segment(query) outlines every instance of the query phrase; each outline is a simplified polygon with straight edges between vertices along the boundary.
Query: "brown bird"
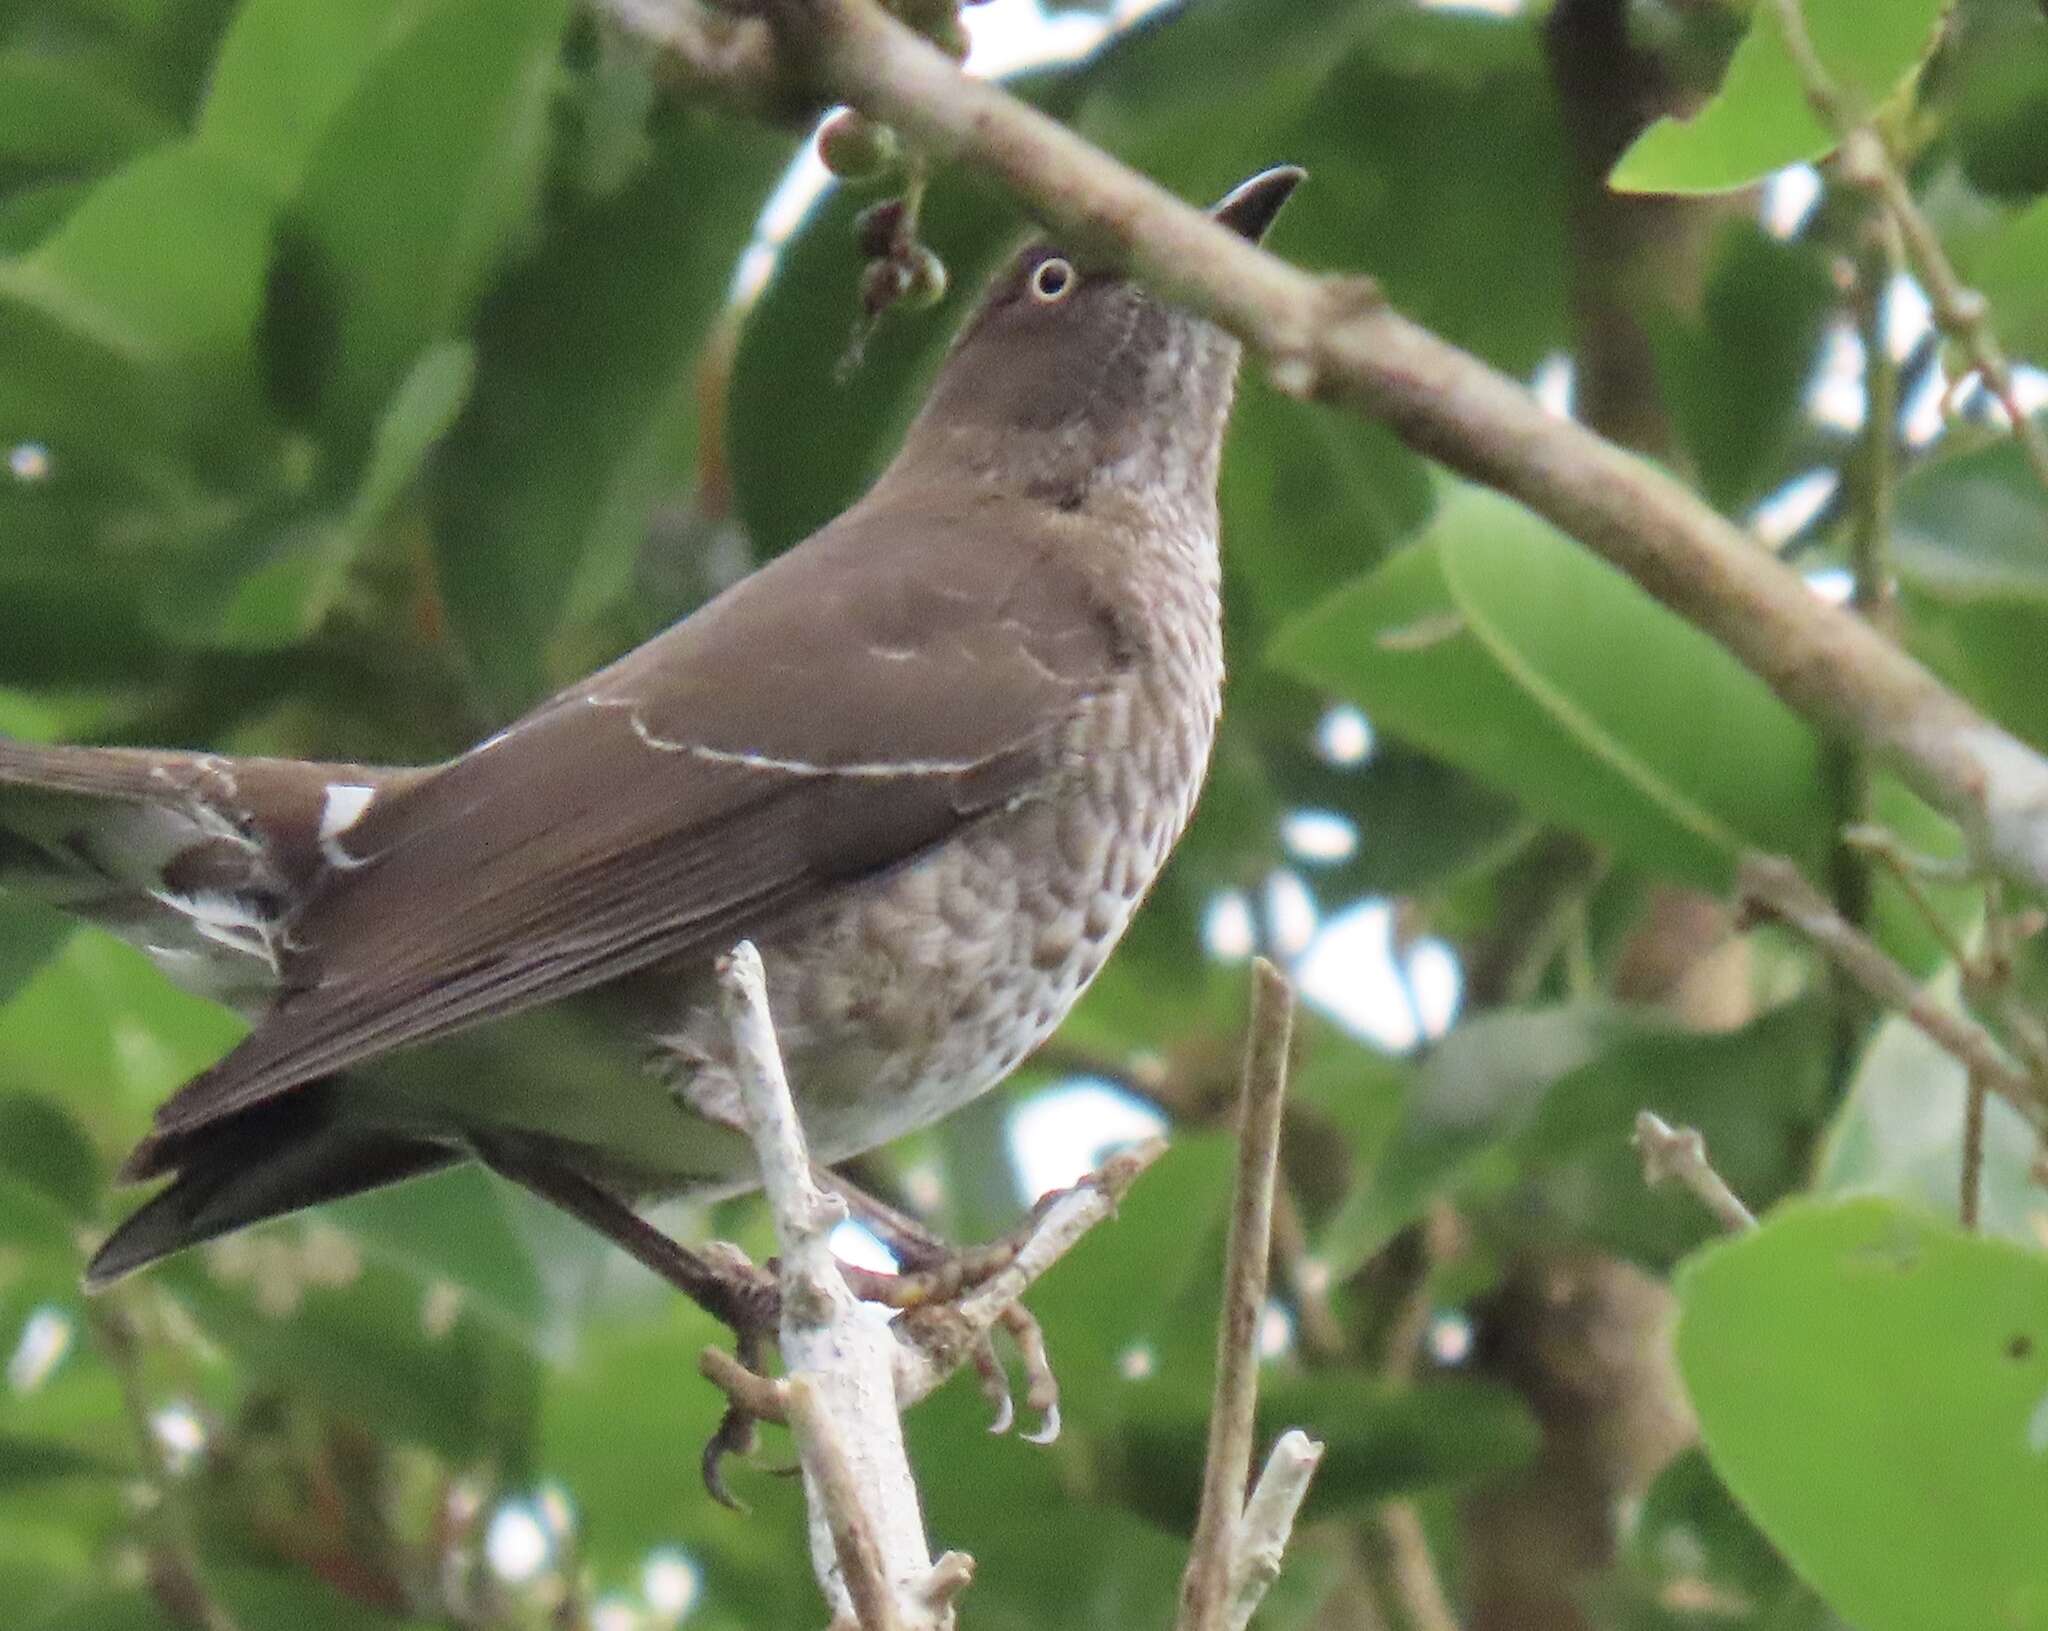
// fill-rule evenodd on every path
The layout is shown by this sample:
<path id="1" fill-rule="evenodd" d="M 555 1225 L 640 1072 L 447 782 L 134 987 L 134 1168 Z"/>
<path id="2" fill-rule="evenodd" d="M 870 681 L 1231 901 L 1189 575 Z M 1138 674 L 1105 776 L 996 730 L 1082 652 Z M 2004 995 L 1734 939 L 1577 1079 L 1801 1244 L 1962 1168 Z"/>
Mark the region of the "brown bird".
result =
<path id="1" fill-rule="evenodd" d="M 712 968 L 740 938 L 757 941 L 797 1103 L 817 1158 L 838 1161 L 938 1119 L 998 1082 L 1054 1029 L 1109 955 L 1191 815 L 1213 740 L 1222 683 L 1215 481 L 1239 356 L 1236 341 L 1122 276 L 1036 242 L 999 273 L 957 340 L 894 462 L 844 515 L 651 641 L 445 765 L 398 769 L 149 750 L 0 743 L 0 884 L 38 894 L 135 942 L 177 983 L 250 1013 L 253 1032 L 163 1105 L 123 1176 L 171 1181 L 120 1226 L 88 1270 L 99 1284 L 189 1245 L 310 1205 L 477 1158 L 627 1241 L 634 1199 L 739 1190 L 753 1182 Z M 392 1083 L 379 1057 L 572 997 L 648 1068 L 481 1078 L 457 1064 Z M 1256 241 L 1302 176 L 1277 167 L 1232 190 L 1213 215 Z"/>

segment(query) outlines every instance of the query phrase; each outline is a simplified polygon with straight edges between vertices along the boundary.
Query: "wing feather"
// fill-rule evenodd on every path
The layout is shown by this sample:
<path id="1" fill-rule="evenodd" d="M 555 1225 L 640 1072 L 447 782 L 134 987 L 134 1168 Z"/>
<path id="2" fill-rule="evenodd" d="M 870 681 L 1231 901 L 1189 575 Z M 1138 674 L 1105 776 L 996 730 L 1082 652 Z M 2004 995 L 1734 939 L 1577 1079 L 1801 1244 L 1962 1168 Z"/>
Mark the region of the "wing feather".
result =
<path id="1" fill-rule="evenodd" d="M 375 1055 L 603 983 L 657 962 L 712 956 L 814 908 L 839 884 L 902 864 L 1057 775 L 1063 724 L 1124 662 L 1100 584 L 1073 555 L 1050 549 L 1042 514 L 976 503 L 908 505 L 865 504 L 634 653 L 396 797 L 380 798 L 348 836 L 361 864 L 332 874 L 286 927 L 285 997 L 241 1046 L 169 1101 L 132 1172 L 150 1172 L 152 1148 Z"/>

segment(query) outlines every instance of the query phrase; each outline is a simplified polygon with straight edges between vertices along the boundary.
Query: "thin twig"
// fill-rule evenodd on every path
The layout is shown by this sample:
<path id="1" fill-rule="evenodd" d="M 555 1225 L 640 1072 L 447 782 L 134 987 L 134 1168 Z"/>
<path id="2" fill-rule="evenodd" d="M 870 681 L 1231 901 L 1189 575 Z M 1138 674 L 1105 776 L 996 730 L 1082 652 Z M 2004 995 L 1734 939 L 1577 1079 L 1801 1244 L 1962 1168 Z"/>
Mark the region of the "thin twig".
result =
<path id="1" fill-rule="evenodd" d="M 1110 1218 L 1134 1181 L 1168 1148 L 1163 1140 L 1151 1139 L 1110 1156 L 1097 1169 L 1052 1199 L 1035 1217 L 1029 1233 L 1004 1266 L 955 1299 L 916 1309 L 909 1317 L 917 1341 L 899 1346 L 895 1370 L 896 1399 L 902 1409 L 919 1401 L 950 1377 L 1017 1303 L 1027 1289 L 1096 1225 Z M 1059 1431 L 1056 1414 L 1032 1437 L 1045 1442 Z"/>
<path id="2" fill-rule="evenodd" d="M 1295 1519 L 1326 1447 L 1298 1429 L 1290 1429 L 1278 1438 L 1244 1508 L 1228 1586 L 1226 1631 L 1244 1631 L 1253 1613 L 1280 1572 Z"/>
<path id="3" fill-rule="evenodd" d="M 1279 1145 L 1293 1022 L 1293 993 L 1284 973 L 1262 957 L 1253 963 L 1253 1001 L 1241 1083 L 1239 1153 L 1217 1353 L 1217 1370 L 1201 1501 L 1181 1596 L 1180 1631 L 1225 1631 L 1255 1428 L 1260 1332 L 1265 1305 Z"/>
<path id="4" fill-rule="evenodd" d="M 1870 939 L 1840 917 L 1788 859 L 1754 853 L 1744 858 L 1738 870 L 1738 888 L 1744 900 L 1795 930 L 1840 965 L 1885 1006 L 1903 1013 L 1919 1030 L 1981 1078 L 1986 1087 L 2008 1101 L 2037 1130 L 2048 1129 L 2048 1103 L 2039 1084 L 2011 1063 L 1992 1035 L 1979 1022 L 1932 999 L 1911 976 Z"/>
<path id="5" fill-rule="evenodd" d="M 1756 1218 L 1709 1162 L 1703 1135 L 1693 1127 L 1676 1128 L 1651 1111 L 1638 1112 L 1632 1141 L 1640 1156 L 1645 1183 L 1653 1187 L 1673 1178 L 1692 1191 L 1721 1226 L 1733 1233 L 1756 1228 Z"/>
<path id="6" fill-rule="evenodd" d="M 1933 228 L 1920 210 L 1881 133 L 1865 109 L 1853 107 L 1818 52 L 1805 21 L 1801 0 L 1773 0 L 1787 52 L 1800 77 L 1809 105 L 1839 138 L 1838 169 L 1845 180 L 1872 196 L 1896 222 L 1939 327 L 1963 346 L 2005 411 L 2012 430 L 2037 480 L 2048 487 L 2048 433 L 2025 412 L 2016 392 L 2013 371 L 1991 325 L 1987 301 L 1961 280 Z"/>
<path id="7" fill-rule="evenodd" d="M 1987 1090 L 1979 1072 L 1969 1071 L 1966 1077 L 1959 1204 L 1959 1221 L 1964 1230 L 1974 1232 L 1979 1229 L 1986 1128 Z"/>
<path id="8" fill-rule="evenodd" d="M 1387 1501 L 1378 1518 L 1388 1547 L 1391 1583 L 1410 1631 L 1460 1631 L 1458 1620 L 1445 1592 L 1421 1518 L 1412 1500 Z"/>
<path id="9" fill-rule="evenodd" d="M 784 1399 L 791 1425 L 803 1445 L 807 1480 L 814 1480 L 830 1529 L 840 1577 L 851 1603 L 854 1620 L 862 1631 L 907 1631 L 885 1570 L 877 1538 L 866 1514 L 866 1491 L 857 1477 L 838 1430 L 811 1377 L 797 1374 L 784 1383 Z"/>
<path id="10" fill-rule="evenodd" d="M 931 1592 L 933 1568 L 897 1411 L 895 1369 L 899 1343 L 886 1325 L 864 1313 L 841 1274 L 828 1239 L 845 1205 L 816 1185 L 769 1013 L 762 962 L 751 943 L 743 942 L 721 963 L 719 978 L 744 1117 L 756 1151 L 780 1246 L 781 1319 L 778 1340 L 789 1375 L 782 1387 L 804 1473 L 814 1572 L 836 1618 L 873 1631 L 949 1631 L 954 1619 L 949 1600 Z"/>

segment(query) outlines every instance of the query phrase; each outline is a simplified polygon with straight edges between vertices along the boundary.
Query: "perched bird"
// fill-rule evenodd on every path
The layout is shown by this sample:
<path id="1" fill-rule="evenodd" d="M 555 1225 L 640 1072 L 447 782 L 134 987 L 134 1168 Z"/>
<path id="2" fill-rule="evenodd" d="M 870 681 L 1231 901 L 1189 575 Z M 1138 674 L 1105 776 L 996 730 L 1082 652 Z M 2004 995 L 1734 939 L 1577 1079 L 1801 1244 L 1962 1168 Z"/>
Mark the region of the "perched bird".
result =
<path id="1" fill-rule="evenodd" d="M 712 970 L 740 938 L 757 942 L 797 1104 L 817 1157 L 837 1161 L 940 1118 L 1000 1080 L 1052 1031 L 1105 961 L 1190 817 L 1212 745 L 1222 683 L 1216 477 L 1239 355 L 1232 338 L 1121 276 L 1037 242 L 1000 272 L 955 342 L 897 458 L 853 508 L 670 629 L 447 764 L 401 769 L 118 748 L 0 744 L 0 885 L 40 895 L 135 942 L 177 983 L 248 1012 L 252 1033 L 163 1105 L 123 1176 L 170 1181 L 121 1225 L 90 1264 L 94 1284 L 261 1220 L 476 1158 L 624 1237 L 589 1201 L 739 1190 L 753 1181 Z M 640 1067 L 608 1075 L 543 1065 L 503 1079 L 462 1064 L 387 1080 L 381 1058 L 573 997 Z M 1302 176 L 1280 167 L 1246 180 L 1214 208 L 1216 219 L 1257 240 Z"/>

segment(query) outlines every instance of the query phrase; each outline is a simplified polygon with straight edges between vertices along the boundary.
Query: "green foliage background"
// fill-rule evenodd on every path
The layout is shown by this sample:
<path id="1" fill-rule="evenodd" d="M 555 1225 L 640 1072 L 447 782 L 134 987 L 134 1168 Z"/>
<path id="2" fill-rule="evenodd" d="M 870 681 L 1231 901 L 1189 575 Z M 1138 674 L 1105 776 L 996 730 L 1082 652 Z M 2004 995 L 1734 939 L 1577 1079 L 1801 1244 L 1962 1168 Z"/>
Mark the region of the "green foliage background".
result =
<path id="1" fill-rule="evenodd" d="M 1051 1450 L 990 1438 L 973 1389 L 958 1383 L 910 1419 L 933 1536 L 979 1558 L 970 1626 L 1165 1624 L 1198 1478 L 1229 1145 L 1217 1128 L 1241 1006 L 1239 971 L 1203 949 L 1204 913 L 1239 891 L 1269 952 L 1299 954 L 1263 892 L 1284 872 L 1328 915 L 1391 896 L 1401 940 L 1440 935 L 1475 977 L 1443 1039 L 1395 1056 L 1320 1018 L 1304 1048 L 1289 1163 L 1309 1298 L 1267 1377 L 1268 1425 L 1302 1424 L 1331 1443 L 1270 1626 L 1405 1624 L 1377 1513 L 1412 1500 L 1463 1623 L 1760 1631 L 2048 1628 L 2048 1215 L 2019 1118 L 1992 1107 L 1982 1237 L 1954 1228 L 1962 1071 L 1906 1026 L 1845 998 L 1787 941 L 1719 929 L 1687 963 L 1737 950 L 1734 1009 L 1710 1026 L 1640 972 L 1660 912 L 1725 893 L 1743 848 L 1788 853 L 1825 881 L 1842 785 L 1825 744 L 1728 656 L 1525 512 L 1433 473 L 1382 429 L 1281 397 L 1247 380 L 1223 482 L 1233 688 L 1199 821 L 1128 943 L 1052 1050 L 1002 1095 L 874 1165 L 955 1233 L 987 1235 L 1017 1214 L 1005 1106 L 1075 1069 L 1124 1077 L 1175 1112 L 1176 1150 L 1034 1298 L 1065 1383 L 1067 1435 Z M 924 218 L 956 291 L 937 313 L 889 318 L 849 375 L 861 191 L 831 192 L 781 247 L 759 299 L 733 306 L 734 273 L 800 140 L 664 91 L 651 58 L 562 0 L 0 0 L 0 731 L 398 762 L 447 755 L 677 616 L 850 501 L 885 457 L 977 281 L 1022 227 L 1010 203 L 952 171 L 934 176 Z M 743 1517 L 705 1499 L 695 1463 L 721 1402 L 693 1371 L 714 1327 L 572 1228 L 472 1171 L 348 1204 L 188 1258 L 90 1305 L 78 1293 L 82 1254 L 124 1204 L 106 1178 L 158 1100 L 232 1041 L 234 1021 L 172 992 L 129 950 L 0 900 L 0 1536 L 0 1603 L 22 1628 L 663 1626 L 663 1559 L 697 1571 L 692 1626 L 817 1623 L 792 1481 L 742 1468 Z M 1856 475 L 1863 443 L 1807 410 L 1823 338 L 1847 323 L 1865 218 L 1838 188 L 1794 234 L 1765 233 L 1742 186 L 1828 149 L 1762 6 L 1561 0 L 1504 18 L 1389 0 L 1194 0 L 1019 88 L 1191 198 L 1282 158 L 1312 169 L 1273 246 L 1307 265 L 1372 273 L 1401 308 L 1517 376 L 1587 351 L 1616 312 L 1644 338 L 1631 381 L 1665 428 L 1654 449 L 1734 516 L 1813 469 Z M 2048 360 L 2048 21 L 2030 0 L 1810 0 L 1814 37 L 1850 98 L 1879 110 L 1921 200 L 2018 351 Z M 1968 392 L 1940 438 L 1901 451 L 1894 544 L 1900 637 L 1991 715 L 2047 750 L 2048 501 Z M 1766 1228 L 1722 1245 L 1690 1197 L 1644 1188 L 1626 1137 L 1641 1107 L 1697 1127 Z M 1568 53 L 1620 28 L 1666 120 L 1586 161 L 1590 109 Z M 1607 163 L 1619 189 L 1673 195 L 1689 249 L 1614 279 Z M 1880 883 L 1869 922 L 1893 954 L 1959 1001 L 1942 934 Z M 507 1502 L 548 1539 L 531 1579 L 495 1575 L 481 1542 Z M 1288 851 L 1282 817 L 1304 809 L 1346 818 L 1357 846 L 1320 863 Z M 1954 851 L 1941 822 L 1880 776 L 1874 809 L 1919 848 Z M 1362 764 L 1318 752 L 1318 724 L 1338 701 L 1363 709 L 1377 735 Z M 520 1032 L 474 1067 L 576 1070 L 570 1041 Z M 1529 1286 L 1623 1286 L 1562 1337 Z M 1840 558 L 1841 497 L 1799 532 L 1802 566 Z M 763 1220 L 744 1202 L 701 1224 L 763 1250 Z M 1898 363 L 1910 402 L 1945 358 L 1928 339 Z M 1539 1521 L 1580 1501 L 1598 1532 L 1566 1546 Z M 1983 903 L 1952 889 L 1939 911 L 1967 935 Z M 1509 944 L 1513 979 L 1476 977 Z"/>

